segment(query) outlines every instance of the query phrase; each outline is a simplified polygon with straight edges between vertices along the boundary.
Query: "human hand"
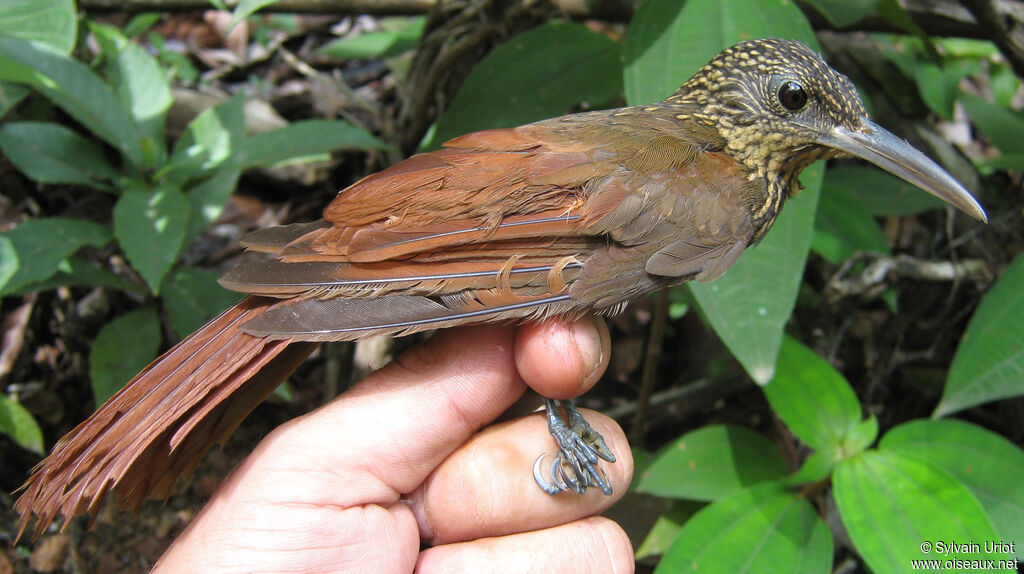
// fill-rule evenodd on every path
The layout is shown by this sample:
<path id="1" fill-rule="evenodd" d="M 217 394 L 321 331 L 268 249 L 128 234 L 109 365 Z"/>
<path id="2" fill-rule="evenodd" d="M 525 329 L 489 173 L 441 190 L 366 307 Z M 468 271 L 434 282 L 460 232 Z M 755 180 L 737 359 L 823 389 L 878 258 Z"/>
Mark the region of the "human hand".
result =
<path id="1" fill-rule="evenodd" d="M 632 572 L 632 548 L 623 530 L 610 520 L 594 516 L 616 502 L 629 484 L 633 464 L 623 431 L 609 418 L 589 411 L 586 418 L 606 439 L 619 462 L 603 465 L 616 494 L 609 497 L 592 488 L 584 495 L 543 493 L 533 481 L 531 466 L 540 453 L 556 453 L 544 416 L 536 414 L 486 427 L 521 396 L 528 385 L 545 396 L 568 399 L 585 391 L 601 377 L 611 353 L 607 329 L 599 319 L 582 319 L 572 324 L 544 323 L 513 327 L 486 326 L 444 330 L 366 378 L 336 400 L 273 431 L 221 485 L 204 509 L 159 561 L 154 572 L 423 572 L 508 572 L 539 571 Z"/>

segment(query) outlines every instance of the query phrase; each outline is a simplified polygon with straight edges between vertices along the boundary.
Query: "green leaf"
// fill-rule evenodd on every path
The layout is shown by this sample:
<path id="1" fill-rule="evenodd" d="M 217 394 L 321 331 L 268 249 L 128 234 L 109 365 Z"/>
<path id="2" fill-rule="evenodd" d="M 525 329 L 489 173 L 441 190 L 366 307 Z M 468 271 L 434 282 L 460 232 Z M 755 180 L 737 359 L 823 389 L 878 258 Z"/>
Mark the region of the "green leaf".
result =
<path id="1" fill-rule="evenodd" d="M 20 103 L 32 90 L 24 85 L 5 81 L 0 81 L 0 118 Z"/>
<path id="2" fill-rule="evenodd" d="M 188 223 L 189 201 L 182 192 L 170 186 L 160 186 L 153 190 L 132 189 L 123 194 L 114 209 L 114 232 L 129 261 L 140 274 L 154 293 L 158 294 L 164 277 L 175 261 L 182 246 Z"/>
<path id="3" fill-rule="evenodd" d="M 674 286 L 669 288 L 669 304 L 668 315 L 670 319 L 674 321 L 680 319 L 689 312 L 692 302 L 692 298 L 689 292 L 684 288 L 680 286 Z"/>
<path id="4" fill-rule="evenodd" d="M 123 35 L 129 38 L 134 38 L 139 36 L 144 33 L 159 22 L 163 18 L 163 14 L 156 12 L 148 12 L 134 15 L 124 27 L 122 31 Z"/>
<path id="5" fill-rule="evenodd" d="M 7 435 L 22 448 L 41 455 L 45 454 L 42 431 L 30 412 L 17 402 L 4 395 L 0 394 L 0 433 Z"/>
<path id="6" fill-rule="evenodd" d="M 1002 436 L 967 422 L 949 419 L 945 420 L 914 420 L 891 429 L 882 439 L 879 448 L 933 465 L 948 473 L 966 487 L 982 505 L 997 531 L 1002 542 L 1015 542 L 1016 556 L 1024 558 L 1024 490 L 1020 486 L 1020 480 L 1024 473 L 1024 451 Z"/>
<path id="7" fill-rule="evenodd" d="M 99 332 L 91 348 L 89 358 L 89 371 L 96 405 L 100 405 L 112 396 L 156 357 L 161 341 L 159 317 L 153 308 L 144 308 L 124 314 L 105 325 Z"/>
<path id="8" fill-rule="evenodd" d="M 815 449 L 836 449 L 861 420 L 861 409 L 855 393 L 842 375 L 826 361 L 801 343 L 790 337 L 785 337 L 780 348 L 775 375 L 771 382 L 763 387 L 765 395 L 774 410 L 791 431 L 805 443 Z"/>
<path id="9" fill-rule="evenodd" d="M 787 477 L 784 482 L 789 485 L 801 485 L 820 481 L 828 477 L 832 470 L 835 463 L 840 457 L 838 448 L 827 448 L 813 452 L 801 466 L 798 471 Z"/>
<path id="10" fill-rule="evenodd" d="M 1021 86 L 1021 81 L 1009 66 L 1003 65 L 999 65 L 994 62 L 989 62 L 989 74 L 990 84 L 994 99 L 997 104 L 1005 108 L 1012 108 L 1014 99 Z"/>
<path id="11" fill-rule="evenodd" d="M 162 291 L 164 304 L 172 327 L 179 336 L 183 337 L 198 329 L 225 309 L 238 302 L 242 296 L 237 293 L 224 289 L 217 281 L 219 273 L 192 268 L 181 268 L 168 276 Z"/>
<path id="12" fill-rule="evenodd" d="M 874 443 L 878 435 L 878 419 L 873 415 L 871 415 L 859 423 L 858 423 L 844 439 L 841 446 L 843 456 L 849 456 L 867 449 L 870 445 Z"/>
<path id="13" fill-rule="evenodd" d="M 751 485 L 783 477 L 787 471 L 786 465 L 775 447 L 763 436 L 742 427 L 714 425 L 701 428 L 686 434 L 663 448 L 643 472 L 637 484 L 638 491 L 671 498 L 683 498 L 706 501 L 719 499 Z"/>
<path id="14" fill-rule="evenodd" d="M 1013 154 L 1024 153 L 1024 118 L 1010 110 L 975 96 L 967 94 L 961 94 L 960 101 L 966 110 L 972 121 L 997 148 L 1004 154 Z"/>
<path id="15" fill-rule="evenodd" d="M 74 0 L 4 0 L 0 5 L 0 36 L 40 41 L 51 46 L 61 53 L 68 54 L 74 48 L 76 41 L 77 25 Z"/>
<path id="16" fill-rule="evenodd" d="M 819 574 L 831 572 L 833 549 L 832 538 L 829 529 L 808 501 L 776 483 L 770 483 L 737 492 L 704 508 L 686 523 L 675 542 L 667 551 L 655 570 L 656 574 L 665 573 L 700 572 L 708 574 L 725 573 L 773 573 L 782 571 L 796 573 Z"/>
<path id="17" fill-rule="evenodd" d="M 981 161 L 980 166 L 993 170 L 1007 169 L 1012 170 L 1024 170 L 1024 153 L 1017 153 L 1013 154 L 1006 154 L 993 158 Z"/>
<path id="18" fill-rule="evenodd" d="M 6 0 L 0 3 L 0 36 L 40 41 L 53 47 L 60 52 L 66 54 L 72 50 L 76 42 L 77 26 L 74 4 L 73 0 Z M 30 91 L 29 87 L 9 82 L 0 81 L 0 118 L 21 101 Z"/>
<path id="19" fill-rule="evenodd" d="M 624 80 L 627 100 L 632 106 L 664 99 L 721 50 L 740 41 L 765 37 L 778 37 L 801 41 L 816 49 L 817 42 L 813 31 L 800 10 L 794 3 L 786 1 L 732 0 L 688 0 L 684 3 L 674 0 L 649 0 L 639 6 L 631 22 L 624 52 L 625 59 Z"/>
<path id="20" fill-rule="evenodd" d="M 32 292 L 38 292 L 51 290 L 61 287 L 74 287 L 83 286 L 94 287 L 101 286 L 123 291 L 130 291 L 142 294 L 144 290 L 113 273 L 99 267 L 82 258 L 72 256 L 60 263 L 57 267 L 57 272 L 44 280 L 23 284 L 12 290 L 9 294 L 16 295 Z"/>
<path id="21" fill-rule="evenodd" d="M 339 59 L 367 59 L 371 58 L 382 59 L 396 56 L 414 47 L 425 28 L 427 20 L 424 15 L 411 18 L 396 18 L 383 20 L 382 25 L 390 20 L 398 23 L 378 32 L 369 32 L 337 39 L 326 44 L 316 51 L 320 54 Z"/>
<path id="22" fill-rule="evenodd" d="M 878 15 L 921 41 L 922 44 L 929 54 L 937 56 L 937 51 L 931 39 L 924 31 L 909 15 L 897 0 L 876 0 L 876 11 Z"/>
<path id="23" fill-rule="evenodd" d="M 242 141 L 237 147 L 236 153 L 232 158 L 231 166 L 240 169 L 271 166 L 282 162 L 315 155 L 324 154 L 337 149 L 383 149 L 387 146 L 371 135 L 368 131 L 343 121 L 331 120 L 306 120 L 291 124 L 285 127 L 256 134 Z"/>
<path id="24" fill-rule="evenodd" d="M 637 561 L 649 556 L 662 555 L 678 537 L 685 523 L 698 511 L 706 505 L 702 503 L 686 500 L 677 500 L 666 512 L 659 517 L 635 553 Z"/>
<path id="25" fill-rule="evenodd" d="M 448 109 L 438 120 L 431 145 L 435 146 L 456 136 L 477 130 L 515 126 L 563 114 L 582 102 L 600 106 L 621 94 L 621 46 L 604 35 L 592 31 L 581 25 L 556 21 L 549 22 L 514 37 L 500 45 L 479 63 L 462 85 Z"/>
<path id="26" fill-rule="evenodd" d="M 946 204 L 939 199 L 902 180 L 879 169 L 866 166 L 848 165 L 828 168 L 822 187 L 824 196 L 832 198 L 828 201 L 840 202 L 844 205 L 856 205 L 870 214 L 878 216 L 901 215 L 912 215 L 935 209 L 945 208 Z"/>
<path id="27" fill-rule="evenodd" d="M 108 243 L 111 237 L 110 230 L 104 226 L 89 221 L 55 217 L 25 221 L 3 235 L 8 239 L 15 255 L 13 266 L 15 271 L 10 273 L 11 258 L 4 256 L 4 271 L 0 272 L 0 276 L 8 276 L 7 282 L 0 285 L 0 294 L 8 294 L 27 284 L 49 278 L 57 271 L 60 264 L 69 256 L 85 246 L 99 247 Z"/>
<path id="28" fill-rule="evenodd" d="M 718 335 L 755 381 L 763 385 L 774 377 L 776 358 L 782 342 L 783 331 L 795 305 L 811 240 L 823 168 L 820 162 L 806 169 L 801 178 L 806 188 L 798 197 L 788 200 L 772 229 L 768 231 L 761 243 L 749 249 L 724 276 L 710 283 L 692 283 L 687 284 L 703 314 Z"/>
<path id="29" fill-rule="evenodd" d="M 173 102 L 169 82 L 165 73 L 155 58 L 142 48 L 125 37 L 114 27 L 91 23 L 90 28 L 103 46 L 107 61 L 104 68 L 107 77 L 111 82 L 123 107 L 131 112 L 141 136 L 146 168 L 162 165 L 166 160 L 166 138 L 165 134 L 166 114 Z"/>
<path id="30" fill-rule="evenodd" d="M 112 90 L 89 68 L 47 45 L 10 38 L 0 38 L 0 79 L 29 84 L 99 137 L 121 151 L 132 165 L 141 166 L 143 153 L 140 138 L 131 115 L 120 103 Z"/>
<path id="31" fill-rule="evenodd" d="M 807 3 L 812 6 L 819 12 L 831 23 L 837 27 L 844 28 L 856 23 L 873 13 L 877 0 L 808 0 Z"/>
<path id="32" fill-rule="evenodd" d="M 277 0 L 240 0 L 234 10 L 228 28 L 229 31 L 240 22 L 253 14 L 262 8 L 277 2 Z"/>
<path id="33" fill-rule="evenodd" d="M 959 83 L 970 71 L 965 67 L 951 64 L 941 67 L 937 64 L 931 62 L 917 61 L 914 67 L 914 76 L 921 97 L 931 110 L 944 119 L 951 120 L 953 116 L 953 109 L 959 90 Z"/>
<path id="34" fill-rule="evenodd" d="M 854 545 L 873 572 L 904 572 L 910 569 L 911 561 L 930 558 L 987 559 L 1007 559 L 1006 555 L 977 553 L 940 556 L 939 542 L 980 542 L 995 539 L 997 534 L 980 504 L 964 486 L 948 474 L 932 466 L 891 451 L 865 451 L 853 457 L 839 461 L 833 474 L 833 492 L 840 516 Z"/>
<path id="35" fill-rule="evenodd" d="M 822 192 L 815 220 L 815 226 L 810 249 L 832 263 L 839 264 L 859 252 L 890 253 L 888 241 L 874 217 L 865 209 L 861 200 L 855 200 L 846 194 L 830 193 L 827 189 Z"/>
<path id="36" fill-rule="evenodd" d="M 0 234 L 0 295 L 7 293 L 6 287 L 10 281 L 16 274 L 19 268 L 19 263 L 18 256 L 14 242 L 5 235 Z"/>
<path id="37" fill-rule="evenodd" d="M 221 214 L 227 202 L 237 186 L 241 171 L 234 169 L 223 169 L 215 171 L 214 175 L 194 185 L 185 191 L 189 202 L 189 216 L 188 227 L 183 244 L 183 249 L 187 249 Z"/>
<path id="38" fill-rule="evenodd" d="M 116 179 L 119 175 L 118 171 L 107 162 L 102 151 L 77 133 L 59 124 L 43 122 L 11 122 L 0 127 L 0 147 L 15 166 L 33 180 L 43 183 L 58 183 L 81 184 L 106 190 L 110 188 L 104 182 Z"/>
<path id="39" fill-rule="evenodd" d="M 1024 254 L 1019 254 L 984 297 L 969 323 L 954 357 L 942 397 L 932 416 L 939 417 L 976 405 L 1003 398 L 1024 395 Z"/>
<path id="40" fill-rule="evenodd" d="M 196 177 L 205 176 L 207 172 L 216 168 L 230 158 L 245 135 L 244 97 L 240 94 L 200 113 L 187 125 L 185 131 L 175 144 L 168 165 L 158 173 L 158 177 L 170 183 L 182 185 Z"/>

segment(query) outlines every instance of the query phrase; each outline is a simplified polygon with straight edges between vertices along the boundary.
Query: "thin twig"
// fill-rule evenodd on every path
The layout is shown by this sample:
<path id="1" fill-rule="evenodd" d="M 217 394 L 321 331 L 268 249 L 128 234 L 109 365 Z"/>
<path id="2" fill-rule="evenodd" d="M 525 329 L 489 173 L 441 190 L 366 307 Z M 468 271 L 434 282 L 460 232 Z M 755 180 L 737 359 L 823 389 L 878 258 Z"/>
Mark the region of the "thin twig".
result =
<path id="1" fill-rule="evenodd" d="M 636 402 L 636 407 L 630 432 L 630 442 L 637 446 L 642 446 L 646 428 L 646 421 L 647 409 L 656 379 L 658 363 L 661 356 L 662 346 L 667 319 L 669 299 L 667 288 L 657 292 L 653 297 L 653 315 L 648 337 L 642 371 L 640 388 Z"/>

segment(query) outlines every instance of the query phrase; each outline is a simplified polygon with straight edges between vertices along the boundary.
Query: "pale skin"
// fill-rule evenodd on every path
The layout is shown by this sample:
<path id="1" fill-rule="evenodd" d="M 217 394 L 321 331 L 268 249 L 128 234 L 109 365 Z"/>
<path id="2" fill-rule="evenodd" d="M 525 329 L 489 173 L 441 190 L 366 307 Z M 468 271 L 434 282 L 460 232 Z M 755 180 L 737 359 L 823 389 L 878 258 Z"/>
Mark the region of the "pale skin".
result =
<path id="1" fill-rule="evenodd" d="M 613 420 L 585 410 L 588 421 L 603 434 L 619 461 L 603 466 L 616 493 L 609 497 L 592 488 L 584 496 L 568 493 L 551 496 L 540 491 L 530 473 L 537 455 L 556 452 L 542 413 L 491 424 L 530 387 L 551 398 L 570 398 L 588 390 L 605 371 L 610 353 L 608 330 L 600 319 L 585 318 L 569 324 L 549 322 L 518 327 L 486 326 L 445 330 L 412 349 L 329 404 L 278 428 L 228 477 L 194 521 L 163 556 L 153 572 L 301 572 L 305 573 L 366 572 L 377 574 L 396 572 L 633 572 L 633 551 L 627 536 L 616 523 L 596 515 L 612 505 L 626 490 L 632 475 L 632 460 L 623 432 Z"/>

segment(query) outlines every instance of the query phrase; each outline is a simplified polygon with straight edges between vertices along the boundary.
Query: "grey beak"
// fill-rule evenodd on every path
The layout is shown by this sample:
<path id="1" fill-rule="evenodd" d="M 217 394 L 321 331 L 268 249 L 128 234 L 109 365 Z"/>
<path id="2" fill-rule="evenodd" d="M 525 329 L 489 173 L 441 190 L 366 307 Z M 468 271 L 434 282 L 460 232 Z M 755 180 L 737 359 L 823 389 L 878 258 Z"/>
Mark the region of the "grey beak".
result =
<path id="1" fill-rule="evenodd" d="M 820 134 L 818 143 L 840 150 L 867 161 L 943 200 L 982 222 L 987 222 L 987 217 L 982 207 L 966 189 L 941 167 L 918 150 L 878 125 L 864 118 L 859 129 L 852 130 L 841 126 Z"/>

